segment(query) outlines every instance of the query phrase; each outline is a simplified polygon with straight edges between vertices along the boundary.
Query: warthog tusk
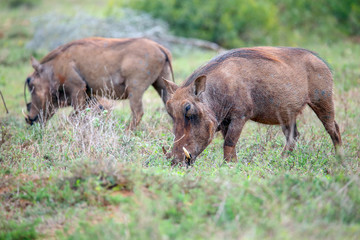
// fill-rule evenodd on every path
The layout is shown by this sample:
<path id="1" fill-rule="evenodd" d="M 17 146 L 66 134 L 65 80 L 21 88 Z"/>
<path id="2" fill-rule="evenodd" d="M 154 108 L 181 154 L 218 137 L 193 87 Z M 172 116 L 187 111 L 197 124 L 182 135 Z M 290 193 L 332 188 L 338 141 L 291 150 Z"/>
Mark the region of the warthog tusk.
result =
<path id="1" fill-rule="evenodd" d="M 28 115 L 25 114 L 24 109 L 22 109 L 22 113 L 27 120 L 29 118 Z"/>
<path id="2" fill-rule="evenodd" d="M 183 150 L 187 159 L 191 159 L 190 153 L 189 153 L 185 147 L 183 147 Z"/>

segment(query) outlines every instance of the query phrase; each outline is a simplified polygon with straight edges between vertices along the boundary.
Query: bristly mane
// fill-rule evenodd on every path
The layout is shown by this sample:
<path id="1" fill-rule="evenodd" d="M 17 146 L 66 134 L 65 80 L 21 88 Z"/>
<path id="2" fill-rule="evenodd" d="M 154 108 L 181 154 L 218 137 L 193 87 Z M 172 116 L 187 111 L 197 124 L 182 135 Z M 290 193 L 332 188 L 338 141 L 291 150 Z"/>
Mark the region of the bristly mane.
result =
<path id="1" fill-rule="evenodd" d="M 333 69 L 331 65 L 316 52 L 302 48 L 291 48 L 293 49 L 300 50 L 310 53 L 315 56 L 319 59 L 328 67 L 331 72 L 332 73 L 333 73 Z"/>
<path id="2" fill-rule="evenodd" d="M 62 53 L 66 51 L 68 49 L 73 46 L 85 45 L 89 45 L 92 44 L 100 46 L 97 42 L 101 40 L 104 38 L 89 38 L 87 39 L 76 40 L 66 44 L 58 47 L 52 51 L 42 59 L 40 63 L 43 64 L 50 61 L 54 59 Z M 120 41 L 117 39 L 112 40 L 114 41 L 109 41 L 109 46 L 116 48 L 116 47 L 133 42 L 133 41 L 137 39 L 124 39 L 124 41 Z"/>
<path id="3" fill-rule="evenodd" d="M 73 46 L 80 45 L 85 45 L 86 43 L 86 41 L 82 40 L 78 40 L 80 41 L 76 41 L 68 43 L 64 45 L 58 47 L 52 51 L 41 60 L 40 64 L 43 64 L 50 61 L 54 59 L 60 54 L 63 52 L 64 52 L 69 48 Z"/>
<path id="4" fill-rule="evenodd" d="M 210 60 L 206 65 L 202 67 L 197 70 L 190 76 L 182 87 L 186 87 L 190 85 L 196 78 L 209 72 L 217 68 L 221 63 L 230 58 L 235 58 L 256 59 L 260 59 L 277 62 L 281 62 L 273 56 L 272 55 L 260 50 L 261 49 L 235 49 L 233 50 L 227 51 L 227 52 Z"/>

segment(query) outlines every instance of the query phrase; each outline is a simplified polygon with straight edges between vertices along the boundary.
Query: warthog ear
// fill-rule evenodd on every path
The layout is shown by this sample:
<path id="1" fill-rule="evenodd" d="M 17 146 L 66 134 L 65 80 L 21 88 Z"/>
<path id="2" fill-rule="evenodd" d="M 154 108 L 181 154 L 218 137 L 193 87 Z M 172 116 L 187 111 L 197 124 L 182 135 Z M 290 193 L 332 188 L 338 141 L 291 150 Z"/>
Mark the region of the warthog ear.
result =
<path id="1" fill-rule="evenodd" d="M 197 97 L 198 96 L 203 92 L 205 91 L 206 87 L 206 77 L 207 76 L 203 75 L 199 77 L 194 81 L 194 93 Z"/>
<path id="2" fill-rule="evenodd" d="M 174 83 L 163 78 L 165 85 L 167 91 L 169 95 L 172 95 L 178 88 L 178 86 Z"/>
<path id="3" fill-rule="evenodd" d="M 32 66 L 34 69 L 36 71 L 40 73 L 42 70 L 42 66 L 32 55 L 31 58 L 31 62 Z"/>

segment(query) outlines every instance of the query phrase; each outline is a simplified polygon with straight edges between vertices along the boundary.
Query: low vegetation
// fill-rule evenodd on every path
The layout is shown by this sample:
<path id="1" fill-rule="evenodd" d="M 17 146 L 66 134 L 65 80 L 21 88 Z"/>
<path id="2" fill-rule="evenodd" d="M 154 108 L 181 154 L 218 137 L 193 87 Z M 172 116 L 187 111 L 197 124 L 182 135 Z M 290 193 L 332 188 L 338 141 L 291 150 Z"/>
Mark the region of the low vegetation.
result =
<path id="1" fill-rule="evenodd" d="M 45 0 L 41 6 L 30 8 L 0 9 L 0 88 L 7 102 L 10 114 L 0 105 L 0 239 L 212 239 L 357 239 L 360 234 L 360 127 L 360 94 L 359 45 L 347 39 L 326 44 L 318 42 L 297 45 L 316 51 L 332 65 L 335 78 L 335 100 L 336 118 L 342 132 L 344 157 L 340 160 L 335 157 L 330 137 L 312 111 L 306 108 L 298 121 L 300 137 L 296 150 L 287 158 L 280 157 L 285 138 L 279 127 L 262 125 L 250 122 L 245 127 L 237 147 L 239 162 L 231 164 L 222 163 L 222 139 L 220 133 L 191 168 L 171 168 L 168 160 L 163 155 L 162 147 L 169 149 L 173 143 L 172 124 L 160 98 L 151 87 L 143 98 L 145 114 L 137 130 L 133 132 L 126 131 L 131 115 L 127 101 L 118 102 L 106 101 L 107 110 L 99 113 L 90 108 L 73 118 L 68 118 L 71 108 L 62 109 L 43 127 L 39 125 L 27 126 L 21 114 L 21 109 L 26 107 L 23 97 L 23 85 L 27 75 L 32 72 L 29 59 L 32 54 L 41 59 L 44 53 L 26 49 L 24 45 L 32 39 L 32 23 L 23 17 L 39 15 L 54 2 Z M 181 82 L 195 69 L 218 53 L 197 50 L 175 53 L 173 65 L 177 84 Z M 66 1 L 58 8 L 63 11 L 72 5 L 74 1 Z M 88 13 L 96 15 L 104 7 L 95 9 L 89 8 Z M 81 1 L 81 6 L 88 6 L 86 1 Z"/>

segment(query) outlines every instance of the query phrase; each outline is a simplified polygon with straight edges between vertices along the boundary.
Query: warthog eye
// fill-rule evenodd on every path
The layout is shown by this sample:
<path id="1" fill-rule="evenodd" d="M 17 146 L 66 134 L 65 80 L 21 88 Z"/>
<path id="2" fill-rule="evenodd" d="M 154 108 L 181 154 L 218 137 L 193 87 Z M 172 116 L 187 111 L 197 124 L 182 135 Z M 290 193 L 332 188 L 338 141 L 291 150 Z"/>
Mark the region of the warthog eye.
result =
<path id="1" fill-rule="evenodd" d="M 195 118 L 197 113 L 196 109 L 197 108 L 191 105 L 193 104 L 189 103 L 186 103 L 184 106 L 184 117 L 188 119 L 190 119 L 190 120 Z"/>
<path id="2" fill-rule="evenodd" d="M 185 114 L 186 116 L 191 107 L 191 105 L 189 103 L 185 105 Z"/>
<path id="3" fill-rule="evenodd" d="M 185 123 L 192 122 L 190 123 L 194 124 L 198 123 L 198 112 L 196 107 L 190 103 L 186 103 L 183 110 L 184 114 Z"/>
<path id="4" fill-rule="evenodd" d="M 31 102 L 26 104 L 27 110 L 29 112 L 30 112 L 31 106 Z"/>

